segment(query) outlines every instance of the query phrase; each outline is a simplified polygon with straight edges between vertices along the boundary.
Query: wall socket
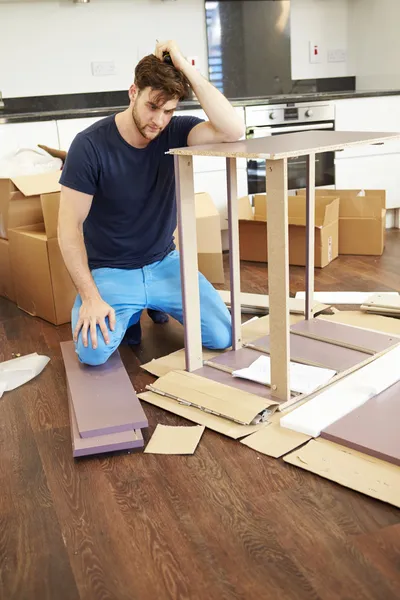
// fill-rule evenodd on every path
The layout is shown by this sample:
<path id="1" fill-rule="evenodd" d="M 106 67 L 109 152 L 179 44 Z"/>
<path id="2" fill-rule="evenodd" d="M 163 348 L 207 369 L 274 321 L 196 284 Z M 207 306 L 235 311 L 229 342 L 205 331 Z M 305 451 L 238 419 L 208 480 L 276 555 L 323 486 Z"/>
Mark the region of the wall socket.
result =
<path id="1" fill-rule="evenodd" d="M 347 57 L 347 53 L 345 49 L 330 49 L 331 50 L 328 50 L 327 60 L 331 63 L 336 62 L 346 62 Z"/>
<path id="2" fill-rule="evenodd" d="M 93 76 L 108 76 L 116 74 L 116 69 L 114 61 L 95 61 L 91 63 L 91 70 Z"/>

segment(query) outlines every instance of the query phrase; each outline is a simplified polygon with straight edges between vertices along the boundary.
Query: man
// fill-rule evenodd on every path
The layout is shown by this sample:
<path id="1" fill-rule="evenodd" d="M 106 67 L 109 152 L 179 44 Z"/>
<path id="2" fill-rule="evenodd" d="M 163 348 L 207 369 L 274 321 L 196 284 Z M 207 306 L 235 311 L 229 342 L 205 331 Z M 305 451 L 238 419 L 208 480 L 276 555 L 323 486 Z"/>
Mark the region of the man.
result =
<path id="1" fill-rule="evenodd" d="M 72 314 L 72 331 L 77 353 L 81 362 L 92 365 L 103 364 L 119 345 L 127 332 L 138 344 L 140 340 L 140 316 L 144 308 L 154 311 L 153 318 L 166 313 L 183 322 L 179 256 L 172 241 L 176 223 L 175 189 L 173 156 L 165 154 L 169 149 L 182 146 L 237 141 L 244 133 L 244 125 L 226 98 L 197 72 L 185 59 L 174 40 L 157 44 L 155 54 L 144 57 L 135 68 L 135 81 L 129 90 L 130 105 L 125 111 L 101 120 L 77 135 L 70 148 L 60 181 L 62 185 L 59 218 L 59 241 L 64 260 L 78 291 Z M 231 343 L 231 321 L 229 313 L 213 286 L 199 273 L 202 341 L 204 346 L 217 349 L 229 347 Z M 186 97 L 191 86 L 210 122 L 191 117 L 172 117 L 179 101 Z M 173 66 L 163 60 L 164 53 L 169 53 Z"/>

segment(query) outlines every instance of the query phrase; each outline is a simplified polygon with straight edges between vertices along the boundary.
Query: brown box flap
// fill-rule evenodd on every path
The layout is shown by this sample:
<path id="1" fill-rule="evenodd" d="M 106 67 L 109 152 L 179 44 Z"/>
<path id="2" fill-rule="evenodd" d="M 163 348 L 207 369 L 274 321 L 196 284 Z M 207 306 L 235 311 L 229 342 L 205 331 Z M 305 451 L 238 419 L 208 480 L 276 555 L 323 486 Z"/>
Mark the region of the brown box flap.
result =
<path id="1" fill-rule="evenodd" d="M 346 190 L 337 189 L 333 190 L 325 189 L 316 189 L 316 196 L 331 196 L 338 197 L 340 201 L 339 218 L 348 217 L 382 218 L 382 209 L 386 209 L 386 190 L 362 190 L 358 189 Z M 304 196 L 306 192 L 303 188 L 295 193 L 298 195 Z"/>
<path id="2" fill-rule="evenodd" d="M 215 216 L 219 217 L 219 213 L 210 195 L 206 192 L 200 192 L 195 194 L 195 206 L 196 218 L 199 219 L 206 217 Z"/>
<path id="3" fill-rule="evenodd" d="M 339 199 L 335 197 L 316 196 L 315 201 L 315 227 L 321 228 L 339 219 Z M 297 196 L 289 196 L 288 201 L 288 219 L 289 225 L 306 226 L 306 205 L 304 196 L 299 195 Z M 258 221 L 267 221 L 267 198 L 265 194 L 255 194 L 254 201 L 255 212 L 254 219 Z"/>
<path id="4" fill-rule="evenodd" d="M 249 220 L 253 221 L 254 219 L 253 211 L 250 200 L 249 196 L 242 196 L 244 197 L 238 198 L 238 216 L 239 220 Z"/>
<path id="5" fill-rule="evenodd" d="M 61 186 L 59 182 L 61 171 L 60 170 L 41 174 L 19 176 L 10 179 L 19 191 L 20 190 L 26 197 L 56 192 L 61 190 Z"/>
<path id="6" fill-rule="evenodd" d="M 41 196 L 41 204 L 43 213 L 43 217 L 46 233 L 48 239 L 52 239 L 57 237 L 58 216 L 59 212 L 60 198 L 60 191 L 55 193 L 47 194 Z"/>

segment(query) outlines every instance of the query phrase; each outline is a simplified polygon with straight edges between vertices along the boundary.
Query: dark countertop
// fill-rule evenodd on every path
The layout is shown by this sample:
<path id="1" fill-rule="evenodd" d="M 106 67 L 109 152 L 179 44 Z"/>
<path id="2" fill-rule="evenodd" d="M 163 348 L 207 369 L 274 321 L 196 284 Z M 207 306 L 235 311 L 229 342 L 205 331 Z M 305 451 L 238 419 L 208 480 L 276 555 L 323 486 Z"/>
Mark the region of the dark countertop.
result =
<path id="1" fill-rule="evenodd" d="M 312 92 L 300 94 L 279 95 L 260 97 L 236 98 L 230 100 L 233 106 L 243 106 L 268 105 L 281 104 L 295 102 L 311 102 L 324 100 L 329 101 L 333 100 L 383 96 L 400 95 L 400 89 L 392 90 L 351 91 L 319 92 Z M 7 104 L 4 109 L 0 109 L 0 124 L 30 122 L 79 118 L 107 116 L 124 110 L 128 104 L 120 106 L 114 106 L 114 105 L 91 108 L 83 108 L 56 110 L 38 110 L 34 112 L 30 112 L 7 109 Z M 178 110 L 195 109 L 202 108 L 196 99 L 182 102 L 178 106 Z"/>

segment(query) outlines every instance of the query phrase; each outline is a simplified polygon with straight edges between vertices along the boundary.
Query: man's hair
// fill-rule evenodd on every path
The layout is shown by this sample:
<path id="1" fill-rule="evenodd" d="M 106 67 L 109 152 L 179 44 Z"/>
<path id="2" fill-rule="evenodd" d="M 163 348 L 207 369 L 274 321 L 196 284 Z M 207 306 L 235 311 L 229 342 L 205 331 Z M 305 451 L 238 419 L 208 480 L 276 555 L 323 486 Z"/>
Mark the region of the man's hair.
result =
<path id="1" fill-rule="evenodd" d="M 182 73 L 173 66 L 163 62 L 152 54 L 146 56 L 140 60 L 135 69 L 135 78 L 134 82 L 140 92 L 149 87 L 158 92 L 156 99 L 157 103 L 166 102 L 176 97 L 181 101 L 188 97 L 190 88 L 188 80 Z"/>

